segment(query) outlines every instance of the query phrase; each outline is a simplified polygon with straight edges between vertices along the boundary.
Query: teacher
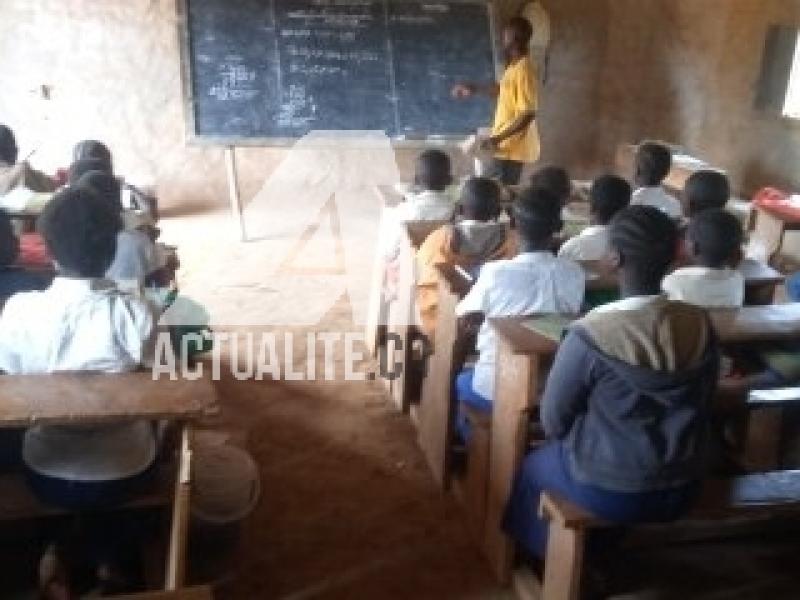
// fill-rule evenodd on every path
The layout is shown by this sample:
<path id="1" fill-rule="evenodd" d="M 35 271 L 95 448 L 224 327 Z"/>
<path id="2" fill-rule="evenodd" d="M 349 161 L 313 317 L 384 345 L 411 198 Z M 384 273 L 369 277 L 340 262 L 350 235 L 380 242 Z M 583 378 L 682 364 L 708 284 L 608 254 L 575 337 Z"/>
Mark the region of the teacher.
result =
<path id="1" fill-rule="evenodd" d="M 529 21 L 522 17 L 516 17 L 509 20 L 503 29 L 502 38 L 506 67 L 499 85 L 495 82 L 485 84 L 469 82 L 463 82 L 453 86 L 452 95 L 459 100 L 481 94 L 497 98 L 495 116 L 491 136 L 482 142 L 482 148 L 494 156 L 485 175 L 496 179 L 507 185 L 518 185 L 525 164 L 534 162 L 539 158 L 540 144 L 535 119 L 538 106 L 537 76 L 535 68 L 530 57 L 529 46 L 532 35 L 532 27 Z"/>

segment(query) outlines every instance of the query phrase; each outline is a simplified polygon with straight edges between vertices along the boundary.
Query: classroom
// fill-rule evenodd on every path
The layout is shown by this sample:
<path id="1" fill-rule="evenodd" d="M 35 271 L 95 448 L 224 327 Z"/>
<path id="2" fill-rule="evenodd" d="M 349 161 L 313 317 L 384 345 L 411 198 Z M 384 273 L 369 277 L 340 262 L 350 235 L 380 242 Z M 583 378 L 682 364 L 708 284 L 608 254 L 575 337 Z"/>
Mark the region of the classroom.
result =
<path id="1" fill-rule="evenodd" d="M 1 599 L 282 600 L 353 598 L 632 599 L 800 598 L 800 331 L 800 0 L 0 0 L 0 595 Z"/>

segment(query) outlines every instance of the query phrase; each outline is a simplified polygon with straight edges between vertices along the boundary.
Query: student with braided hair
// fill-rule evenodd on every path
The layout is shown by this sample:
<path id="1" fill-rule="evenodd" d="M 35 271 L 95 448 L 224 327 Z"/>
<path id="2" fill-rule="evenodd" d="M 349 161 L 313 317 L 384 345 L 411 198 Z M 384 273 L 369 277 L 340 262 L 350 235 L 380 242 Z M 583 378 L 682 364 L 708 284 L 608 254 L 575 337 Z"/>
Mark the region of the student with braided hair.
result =
<path id="1" fill-rule="evenodd" d="M 705 471 L 709 452 L 710 405 L 717 381 L 719 356 L 707 316 L 702 309 L 661 296 L 661 281 L 673 260 L 678 232 L 672 220 L 654 207 L 634 206 L 622 210 L 611 223 L 610 240 L 620 259 L 622 300 L 596 309 L 571 326 L 558 351 L 541 400 L 541 422 L 550 441 L 527 456 L 515 482 L 503 524 L 510 535 L 534 556 L 543 557 L 547 538 L 547 525 L 537 514 L 539 495 L 546 490 L 568 499 L 607 521 L 624 523 L 674 520 L 690 507 Z"/>

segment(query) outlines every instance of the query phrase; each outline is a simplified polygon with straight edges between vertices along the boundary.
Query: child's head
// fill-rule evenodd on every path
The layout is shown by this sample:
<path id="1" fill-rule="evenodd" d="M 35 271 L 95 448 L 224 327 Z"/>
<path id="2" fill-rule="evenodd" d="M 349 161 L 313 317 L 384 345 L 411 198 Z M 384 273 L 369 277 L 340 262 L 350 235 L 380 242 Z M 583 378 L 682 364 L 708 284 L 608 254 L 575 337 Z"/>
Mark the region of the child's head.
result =
<path id="1" fill-rule="evenodd" d="M 521 52 L 527 49 L 533 34 L 533 29 L 531 23 L 524 17 L 519 16 L 509 19 L 504 28 L 502 34 L 503 49 L 507 52 Z"/>
<path id="2" fill-rule="evenodd" d="M 537 188 L 546 190 L 558 198 L 562 205 L 567 204 L 572 194 L 572 184 L 568 173 L 564 168 L 553 166 L 546 166 L 539 169 L 531 176 L 530 183 L 530 188 Z"/>
<path id="3" fill-rule="evenodd" d="M 647 187 L 651 187 L 661 185 L 664 180 L 668 175 L 672 165 L 672 157 L 670 149 L 662 144 L 654 142 L 644 142 L 638 147 L 635 162 L 635 183 L 640 186 Z"/>
<path id="4" fill-rule="evenodd" d="M 590 190 L 590 214 L 594 223 L 600 225 L 608 225 L 616 214 L 630 204 L 632 192 L 630 184 L 623 178 L 613 175 L 604 175 L 594 180 Z"/>
<path id="5" fill-rule="evenodd" d="M 678 230 L 674 221 L 655 207 L 638 205 L 627 207 L 619 212 L 611 222 L 610 237 L 611 246 L 617 254 L 622 275 L 623 295 L 655 294 L 660 293 L 661 282 L 676 257 Z"/>
<path id="6" fill-rule="evenodd" d="M 69 185 L 76 185 L 82 176 L 90 172 L 100 171 L 111 175 L 112 173 L 106 162 L 100 159 L 87 158 L 73 162 L 69 169 Z"/>
<path id="7" fill-rule="evenodd" d="M 123 209 L 121 199 L 121 186 L 118 179 L 106 172 L 96 171 L 89 171 L 81 175 L 79 179 L 72 185 L 90 190 L 111 204 L 117 211 L 121 213 Z"/>
<path id="8" fill-rule="evenodd" d="M 102 161 L 105 163 L 109 172 L 113 172 L 113 164 L 111 152 L 105 144 L 96 140 L 83 140 L 74 146 L 72 161 L 76 162 L 87 159 L 94 159 Z"/>
<path id="9" fill-rule="evenodd" d="M 439 150 L 434 149 L 430 149 L 422 152 L 417 158 L 415 168 L 415 176 L 414 180 L 415 184 L 427 190 L 438 191 L 442 191 L 452 184 L 452 179 L 450 159 L 447 154 Z"/>
<path id="10" fill-rule="evenodd" d="M 19 255 L 19 242 L 14 231 L 11 219 L 5 211 L 0 210 L 0 267 L 7 267 L 15 263 Z"/>
<path id="11" fill-rule="evenodd" d="M 18 156 L 18 150 L 15 137 L 13 132 L 7 125 L 0 124 L 0 161 L 12 165 L 16 163 Z"/>
<path id="12" fill-rule="evenodd" d="M 46 206 L 40 219 L 40 228 L 48 250 L 63 274 L 70 277 L 93 278 L 102 277 L 112 263 L 116 250 L 117 235 L 122 227 L 121 216 L 108 201 L 87 188 L 77 186 L 67 188 L 56 194 Z"/>
<path id="13" fill-rule="evenodd" d="M 489 221 L 498 217 L 500 212 L 500 188 L 493 179 L 481 177 L 472 177 L 465 182 L 461 192 L 459 204 L 461 216 L 466 219 L 481 221 Z"/>
<path id="14" fill-rule="evenodd" d="M 696 172 L 689 177 L 684 188 L 684 193 L 690 217 L 694 217 L 703 211 L 711 209 L 724 209 L 730 199 L 730 185 L 727 177 L 720 172 L 704 170 Z"/>
<path id="15" fill-rule="evenodd" d="M 710 209 L 702 212 L 693 218 L 690 223 L 687 234 L 690 250 L 697 264 L 714 269 L 737 266 L 741 259 L 742 254 L 743 232 L 741 224 L 733 214 L 721 209 Z"/>
<path id="16" fill-rule="evenodd" d="M 515 226 L 522 243 L 523 251 L 549 250 L 552 246 L 553 237 L 562 227 L 561 212 L 562 208 L 559 199 L 549 191 L 541 188 L 531 188 L 524 191 L 514 205 L 514 216 Z"/>

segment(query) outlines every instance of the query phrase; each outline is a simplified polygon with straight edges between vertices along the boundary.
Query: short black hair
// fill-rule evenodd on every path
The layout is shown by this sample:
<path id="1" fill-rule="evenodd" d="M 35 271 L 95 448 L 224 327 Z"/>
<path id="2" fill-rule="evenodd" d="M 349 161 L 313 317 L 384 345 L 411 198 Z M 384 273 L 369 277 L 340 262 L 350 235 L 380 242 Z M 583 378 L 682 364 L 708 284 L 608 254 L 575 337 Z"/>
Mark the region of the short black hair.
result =
<path id="1" fill-rule="evenodd" d="M 572 185 L 570 177 L 566 169 L 556 166 L 546 166 L 537 170 L 530 178 L 530 187 L 544 189 L 548 191 L 559 199 L 562 204 L 566 204 L 572 193 Z"/>
<path id="2" fill-rule="evenodd" d="M 121 215 L 104 199 L 89 189 L 81 187 L 68 187 L 56 194 L 47 204 L 40 219 L 39 226 L 49 252 L 60 268 L 79 277 L 102 277 L 112 263 L 116 250 L 117 235 L 122 228 Z"/>
<path id="3" fill-rule="evenodd" d="M 670 149 L 666 146 L 660 143 L 654 142 L 645 142 L 640 144 L 636 152 L 635 165 L 636 170 L 635 179 L 637 184 L 650 187 L 660 185 L 668 175 L 672 165 L 672 154 Z"/>
<path id="4" fill-rule="evenodd" d="M 11 165 L 16 163 L 18 156 L 18 149 L 13 131 L 7 125 L 0 124 L 0 160 Z"/>
<path id="5" fill-rule="evenodd" d="M 674 221 L 661 211 L 651 206 L 635 205 L 621 210 L 611 222 L 610 235 L 611 246 L 618 254 L 621 268 L 630 272 L 638 283 L 653 287 L 660 288 L 660 282 L 666 274 L 676 255 L 678 236 L 678 228 Z"/>
<path id="6" fill-rule="evenodd" d="M 442 191 L 452 184 L 451 163 L 449 157 L 445 152 L 435 149 L 428 149 L 419 154 L 416 160 L 415 171 L 415 184 L 423 187 L 428 190 L 438 191 Z"/>
<path id="7" fill-rule="evenodd" d="M 521 16 L 510 18 L 506 24 L 506 28 L 514 32 L 515 40 L 520 44 L 526 46 L 529 44 L 533 34 L 533 28 L 529 20 Z"/>
<path id="8" fill-rule="evenodd" d="M 733 214 L 721 209 L 708 209 L 695 216 L 691 221 L 688 228 L 688 237 L 693 254 L 703 266 L 714 268 L 721 268 L 730 264 L 739 255 L 744 236 L 741 223 Z"/>
<path id="9" fill-rule="evenodd" d="M 88 189 L 107 201 L 120 213 L 123 209 L 121 199 L 121 186 L 119 180 L 109 173 L 102 171 L 89 171 L 85 173 L 72 185 Z"/>
<path id="10" fill-rule="evenodd" d="M 499 186 L 493 179 L 482 177 L 471 177 L 465 182 L 461 191 L 459 203 L 466 217 L 481 221 L 488 221 L 497 217 L 500 212 L 500 201 L 501 191 Z"/>
<path id="11" fill-rule="evenodd" d="M 0 267 L 7 267 L 13 265 L 16 261 L 19 255 L 19 242 L 14 230 L 10 217 L 4 210 L 0 210 Z"/>
<path id="12" fill-rule="evenodd" d="M 542 188 L 530 188 L 523 191 L 515 203 L 513 210 L 515 226 L 522 240 L 535 244 L 540 244 L 549 240 L 562 228 L 561 212 L 562 208 L 560 200 L 551 192 Z"/>
<path id="13" fill-rule="evenodd" d="M 717 171 L 704 170 L 693 173 L 688 179 L 684 187 L 684 194 L 690 218 L 706 210 L 713 209 L 724 209 L 730 198 L 730 184 L 726 175 Z"/>
<path id="14" fill-rule="evenodd" d="M 100 159 L 90 158 L 78 160 L 72 163 L 69 168 L 69 185 L 75 185 L 84 174 L 94 171 L 104 172 L 109 174 L 113 174 L 106 162 Z"/>
<path id="15" fill-rule="evenodd" d="M 112 155 L 109 148 L 102 142 L 95 140 L 84 140 L 76 144 L 73 150 L 73 154 L 72 161 L 76 162 L 87 159 L 94 159 L 102 161 L 106 164 L 108 172 L 113 172 L 113 164 Z"/>
<path id="16" fill-rule="evenodd" d="M 619 211 L 625 208 L 630 204 L 632 189 L 629 183 L 624 179 L 615 175 L 604 175 L 594 180 L 590 189 L 590 209 L 598 224 L 607 225 Z"/>

